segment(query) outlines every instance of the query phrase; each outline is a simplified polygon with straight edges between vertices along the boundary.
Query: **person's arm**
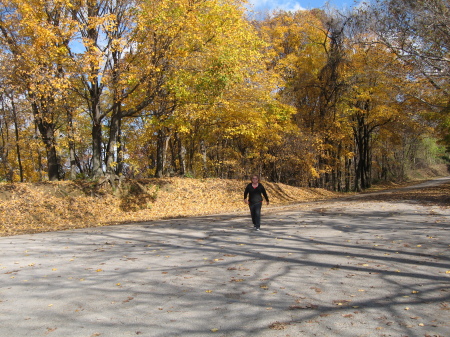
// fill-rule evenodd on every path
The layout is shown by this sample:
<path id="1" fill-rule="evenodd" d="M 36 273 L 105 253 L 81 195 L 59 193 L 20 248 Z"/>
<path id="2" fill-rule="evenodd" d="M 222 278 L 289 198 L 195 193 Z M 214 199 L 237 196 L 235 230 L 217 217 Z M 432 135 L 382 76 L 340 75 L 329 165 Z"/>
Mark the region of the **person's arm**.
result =
<path id="1" fill-rule="evenodd" d="M 267 203 L 268 206 L 269 203 L 269 199 L 266 191 L 264 187 L 264 186 L 261 185 L 262 189 L 263 190 L 261 190 L 264 197 Z"/>
<path id="2" fill-rule="evenodd" d="M 249 195 L 248 185 L 247 185 L 244 191 L 244 203 L 248 204 L 249 202 L 247 199 L 248 193 Z"/>

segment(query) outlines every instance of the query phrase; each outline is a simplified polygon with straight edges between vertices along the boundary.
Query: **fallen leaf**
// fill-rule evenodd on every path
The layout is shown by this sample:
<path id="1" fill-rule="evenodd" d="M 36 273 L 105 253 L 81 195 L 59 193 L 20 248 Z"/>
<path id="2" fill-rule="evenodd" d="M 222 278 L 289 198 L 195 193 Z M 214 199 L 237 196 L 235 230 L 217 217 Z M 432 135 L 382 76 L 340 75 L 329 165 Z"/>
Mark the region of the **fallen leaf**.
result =
<path id="1" fill-rule="evenodd" d="M 305 305 L 293 305 L 289 307 L 289 310 L 308 309 L 316 309 L 319 307 L 316 305 L 311 304 L 307 304 Z"/>
<path id="2" fill-rule="evenodd" d="M 348 300 L 333 300 L 333 304 L 340 306 L 349 304 L 352 301 Z"/>
<path id="3" fill-rule="evenodd" d="M 269 328 L 275 330 L 284 330 L 289 323 L 283 323 L 276 321 L 278 322 L 275 322 L 269 325 Z"/>

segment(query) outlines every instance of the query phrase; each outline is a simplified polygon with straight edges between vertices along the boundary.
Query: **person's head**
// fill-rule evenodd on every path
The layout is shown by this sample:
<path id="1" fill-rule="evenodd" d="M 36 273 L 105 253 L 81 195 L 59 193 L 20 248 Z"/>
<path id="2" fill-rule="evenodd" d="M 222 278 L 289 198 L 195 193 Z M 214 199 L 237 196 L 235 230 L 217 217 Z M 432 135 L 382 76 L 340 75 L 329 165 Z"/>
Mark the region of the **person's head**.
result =
<path id="1" fill-rule="evenodd" d="M 260 180 L 258 175 L 252 175 L 251 178 L 251 182 L 254 183 L 258 183 L 259 181 Z"/>

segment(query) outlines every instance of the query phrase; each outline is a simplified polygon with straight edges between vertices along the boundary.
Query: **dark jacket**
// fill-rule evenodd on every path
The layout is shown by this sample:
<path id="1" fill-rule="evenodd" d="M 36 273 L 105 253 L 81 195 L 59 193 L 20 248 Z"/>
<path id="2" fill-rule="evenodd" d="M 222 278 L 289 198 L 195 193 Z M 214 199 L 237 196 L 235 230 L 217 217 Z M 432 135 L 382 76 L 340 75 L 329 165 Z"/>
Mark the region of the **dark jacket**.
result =
<path id="1" fill-rule="evenodd" d="M 262 197 L 263 195 L 268 204 L 269 203 L 269 199 L 267 195 L 266 191 L 263 185 L 260 182 L 256 188 L 253 188 L 252 183 L 249 183 L 246 188 L 244 192 L 244 199 L 246 199 L 248 195 L 249 197 L 248 201 L 253 204 L 255 203 L 262 202 L 263 198 Z"/>

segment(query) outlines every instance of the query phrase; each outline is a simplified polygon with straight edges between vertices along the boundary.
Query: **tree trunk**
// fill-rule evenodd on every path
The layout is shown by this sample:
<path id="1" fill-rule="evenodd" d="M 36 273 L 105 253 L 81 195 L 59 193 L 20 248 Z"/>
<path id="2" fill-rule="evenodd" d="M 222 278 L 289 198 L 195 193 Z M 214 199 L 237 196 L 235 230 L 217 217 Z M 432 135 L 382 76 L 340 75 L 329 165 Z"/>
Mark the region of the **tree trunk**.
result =
<path id="1" fill-rule="evenodd" d="M 371 146 L 371 134 L 368 129 L 368 128 L 367 124 L 364 128 L 364 146 L 365 150 L 364 152 L 365 156 L 363 173 L 364 175 L 364 182 L 363 189 L 366 189 L 371 187 L 372 179 L 371 169 L 372 169 Z"/>
<path id="2" fill-rule="evenodd" d="M 202 175 L 205 179 L 207 176 L 207 150 L 206 145 L 204 140 L 201 140 L 200 143 L 200 150 L 202 157 Z"/>
<path id="3" fill-rule="evenodd" d="M 180 175 L 183 176 L 186 174 L 186 149 L 181 139 L 177 133 L 176 136 L 176 140 L 178 144 L 178 159 L 179 163 Z"/>
<path id="4" fill-rule="evenodd" d="M 109 130 L 109 137 L 106 150 L 106 160 L 105 158 L 106 172 L 109 174 L 115 174 L 117 169 L 118 161 L 117 151 L 118 139 L 120 127 L 120 119 L 121 121 L 120 110 L 119 112 L 114 113 L 111 119 Z"/>
<path id="5" fill-rule="evenodd" d="M 362 190 L 363 181 L 363 177 L 362 170 L 364 157 L 363 153 L 364 151 L 362 131 L 362 123 L 361 118 L 357 117 L 356 120 L 357 124 L 354 128 L 354 139 L 356 151 L 355 152 L 355 179 L 354 190 L 358 192 Z"/>
<path id="6" fill-rule="evenodd" d="M 75 140 L 74 142 L 75 137 L 72 112 L 68 110 L 67 112 L 68 132 L 68 142 L 69 150 L 70 172 L 70 179 L 75 181 L 76 177 L 76 171 L 77 165 L 75 147 Z"/>
<path id="7" fill-rule="evenodd" d="M 159 178 L 163 177 L 165 173 L 166 162 L 167 154 L 168 142 L 171 136 L 167 134 L 166 130 L 162 129 L 159 129 L 157 135 L 157 146 L 156 165 L 156 169 L 155 176 Z"/>
<path id="8" fill-rule="evenodd" d="M 352 159 L 345 159 L 345 192 L 349 192 L 351 189 L 351 181 L 352 163 Z"/>
<path id="9" fill-rule="evenodd" d="M 11 101 L 12 111 L 14 123 L 15 132 L 16 148 L 17 158 L 19 169 L 20 182 L 23 182 L 24 180 L 23 170 L 21 158 L 21 154 L 19 140 L 19 130 L 17 118 L 17 114 L 15 105 L 13 97 L 12 96 L 10 97 Z"/>
<path id="10" fill-rule="evenodd" d="M 369 188 L 371 185 L 371 171 L 372 167 L 371 162 L 372 161 L 371 154 L 371 135 L 372 131 L 367 124 L 364 116 L 357 116 L 356 119 L 357 124 L 354 128 L 354 138 L 356 147 L 355 170 L 355 190 L 360 191 Z"/>
<path id="11" fill-rule="evenodd" d="M 117 160 L 116 175 L 121 175 L 124 171 L 124 149 L 125 149 L 122 138 L 122 118 L 120 118 L 118 122 L 117 139 Z M 119 108 L 120 110 L 120 105 Z"/>
<path id="12" fill-rule="evenodd" d="M 60 172 L 61 168 L 60 162 L 57 153 L 56 149 L 55 128 L 54 124 L 41 117 L 43 115 L 49 115 L 49 113 L 43 112 L 39 113 L 39 108 L 36 103 L 32 103 L 32 108 L 36 124 L 41 136 L 41 138 L 45 146 L 47 155 L 47 168 L 48 180 L 53 181 L 60 180 L 61 176 Z"/>
<path id="13" fill-rule="evenodd" d="M 100 111 L 99 103 L 96 103 L 93 108 L 92 115 L 92 176 L 97 179 L 103 175 L 102 150 L 102 117 Z"/>
<path id="14" fill-rule="evenodd" d="M 0 129 L 2 142 L 1 147 L 1 154 L 2 162 L 4 170 L 4 175 L 6 176 L 6 180 L 12 182 L 14 176 L 14 172 L 9 162 L 9 151 L 7 145 L 10 141 L 8 118 L 7 118 L 6 113 L 3 118 L 0 122 Z M 4 99 L 2 96 L 2 111 L 4 112 L 6 111 Z"/>

